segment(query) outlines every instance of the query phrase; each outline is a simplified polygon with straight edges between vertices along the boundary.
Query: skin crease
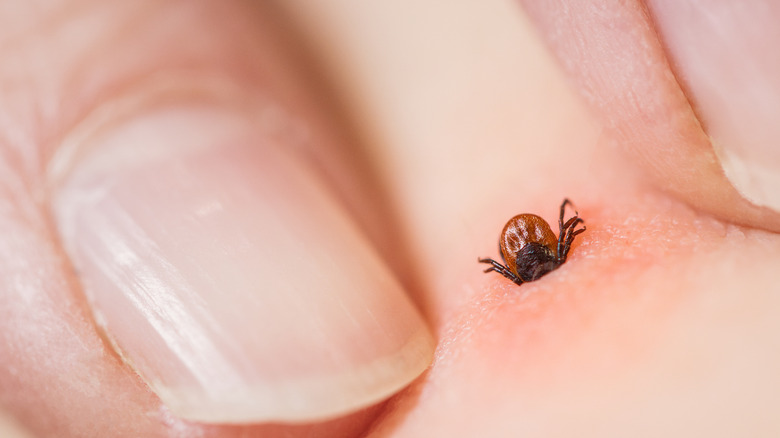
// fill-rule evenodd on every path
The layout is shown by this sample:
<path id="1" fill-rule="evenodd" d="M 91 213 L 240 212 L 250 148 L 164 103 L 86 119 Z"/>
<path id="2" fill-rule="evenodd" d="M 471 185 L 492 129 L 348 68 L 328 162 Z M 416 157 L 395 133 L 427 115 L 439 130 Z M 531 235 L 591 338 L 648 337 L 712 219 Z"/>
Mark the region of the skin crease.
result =
<path id="1" fill-rule="evenodd" d="M 446 11 L 424 1 L 414 9 L 419 21 L 408 21 L 408 11 L 397 5 L 360 5 L 336 1 L 319 11 L 309 2 L 286 2 L 273 11 L 256 10 L 244 3 L 106 5 L 85 1 L 17 11 L 17 5 L 3 5 L 0 48 L 11 62 L 0 68 L 0 86 L 7 91 L 0 105 L 0 230 L 0 289 L 16 300 L 0 302 L 0 400 L 4 409 L 34 434 L 45 436 L 357 436 L 388 437 L 449 436 L 771 436 L 780 430 L 775 414 L 780 388 L 776 370 L 780 364 L 775 269 L 780 258 L 780 239 L 773 233 L 736 224 L 726 203 L 716 219 L 635 169 L 646 164 L 616 147 L 616 136 L 631 145 L 656 124 L 641 118 L 627 120 L 643 129 L 614 132 L 604 128 L 611 107 L 589 108 L 566 79 L 524 12 L 516 4 L 495 1 Z M 138 83 L 150 72 L 180 69 L 227 76 L 248 90 L 278 95 L 296 115 L 311 122 L 317 135 L 332 136 L 327 151 L 307 151 L 425 312 L 439 344 L 431 370 L 389 402 L 345 418 L 314 425 L 205 426 L 175 419 L 100 339 L 46 214 L 44 166 L 59 138 L 91 108 Z M 497 274 L 484 275 L 475 257 L 497 257 L 496 240 L 504 223 L 516 213 L 536 213 L 554 225 L 562 198 L 570 197 L 589 229 L 576 239 L 566 264 L 538 281 L 518 287 Z M 322 67 L 326 80 L 300 74 L 295 62 L 277 53 L 294 50 L 281 35 L 294 34 Z M 325 117 L 334 101 L 309 99 L 322 81 L 330 84 L 330 96 L 338 96 L 344 121 Z M 677 91 L 662 85 L 660 96 L 635 96 L 678 107 Z M 682 147 L 701 138 L 693 120 L 678 131 Z M 272 27 L 267 14 L 283 14 L 293 28 Z M 343 122 L 359 141 L 351 143 L 335 124 Z M 627 56 L 645 56 L 641 50 L 627 48 Z M 67 23 L 78 23 L 80 32 L 69 32 Z M 718 183 L 704 179 L 700 184 L 718 188 Z M 133 31 L 144 22 L 143 37 Z"/>

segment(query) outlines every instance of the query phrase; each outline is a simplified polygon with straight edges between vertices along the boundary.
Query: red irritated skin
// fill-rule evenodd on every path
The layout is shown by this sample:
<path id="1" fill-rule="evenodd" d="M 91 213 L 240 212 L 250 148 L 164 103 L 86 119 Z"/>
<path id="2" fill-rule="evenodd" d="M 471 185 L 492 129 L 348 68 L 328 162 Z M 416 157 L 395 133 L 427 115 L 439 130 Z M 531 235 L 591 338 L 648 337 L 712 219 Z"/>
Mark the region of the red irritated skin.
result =
<path id="1" fill-rule="evenodd" d="M 405 437 L 436 436 L 776 436 L 780 429 L 775 407 L 780 405 L 780 299 L 775 270 L 780 260 L 777 213 L 749 205 L 726 181 L 698 120 L 682 91 L 642 2 L 527 3 L 525 11 L 513 2 L 416 2 L 413 9 L 398 2 L 293 1 L 259 5 L 242 2 L 59 3 L 51 8 L 9 5 L 0 25 L 0 51 L 11 61 L 0 66 L 0 85 L 8 92 L 0 104 L 0 229 L 4 230 L 0 245 L 0 399 L 4 412 L 33 436 L 284 436 Z M 243 109 L 246 96 L 271 95 L 311 129 L 259 132 L 255 145 L 296 145 L 297 174 L 308 174 L 337 200 L 338 214 L 371 244 L 417 306 L 438 340 L 432 365 L 410 385 L 388 400 L 347 416 L 298 424 L 209 424 L 177 419 L 112 346 L 110 333 L 100 333 L 42 195 L 58 188 L 45 171 L 49 159 L 84 116 L 119 95 L 143 94 L 135 111 L 145 112 L 172 97 L 158 87 L 144 88 L 148 78 L 183 77 L 191 90 L 215 89 L 213 78 L 232 83 L 243 92 L 221 94 L 204 102 Z M 475 268 L 474 257 L 494 251 L 497 231 L 518 211 L 534 212 L 550 224 L 558 218 L 557 204 L 565 195 L 574 199 L 589 228 L 573 242 L 565 264 L 521 288 L 498 275 L 485 275 Z M 225 163 L 229 157 L 216 155 L 187 186 L 219 184 L 231 166 L 252 171 L 253 162 Z M 189 212 L 173 201 L 159 205 L 153 216 L 180 218 L 182 225 L 221 206 L 210 204 Z M 314 238 L 291 248 L 314 256 L 322 245 Z M 195 140 L 213 124 L 187 124 Z M 203 241 L 220 241 L 224 231 L 215 226 Z M 301 198 L 300 218 L 318 218 Z M 308 271 L 291 263 L 290 281 Z M 198 267 L 208 272 L 225 253 Z M 257 121 L 280 120 L 273 112 Z M 323 257 L 335 263 L 344 252 Z M 294 198 L 280 188 L 280 198 Z"/>

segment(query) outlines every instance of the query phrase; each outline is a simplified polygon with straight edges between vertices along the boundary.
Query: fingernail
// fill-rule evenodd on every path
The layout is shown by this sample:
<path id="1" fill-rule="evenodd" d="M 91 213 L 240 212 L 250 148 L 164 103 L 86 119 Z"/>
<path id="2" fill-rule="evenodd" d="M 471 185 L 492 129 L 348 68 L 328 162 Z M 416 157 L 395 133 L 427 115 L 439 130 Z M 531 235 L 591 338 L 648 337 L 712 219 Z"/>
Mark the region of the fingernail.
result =
<path id="1" fill-rule="evenodd" d="M 294 157 L 285 135 L 274 134 L 242 112 L 205 105 L 171 103 L 96 129 L 79 142 L 77 153 L 65 153 L 71 162 L 53 172 L 53 213 L 64 246 L 71 259 L 99 326 L 125 362 L 133 368 L 173 413 L 191 420 L 210 422 L 303 422 L 335 417 L 378 402 L 404 387 L 430 364 L 433 340 L 422 318 L 402 288 L 323 183 Z"/>
<path id="2" fill-rule="evenodd" d="M 755 204 L 780 211 L 780 148 L 776 146 L 780 133 L 780 124 L 777 120 L 780 113 L 780 56 L 775 43 L 780 40 L 780 9 L 771 2 L 737 2 L 726 0 L 649 0 L 648 4 L 667 49 L 678 78 L 688 93 L 705 130 L 709 134 L 726 175 L 743 196 Z"/>

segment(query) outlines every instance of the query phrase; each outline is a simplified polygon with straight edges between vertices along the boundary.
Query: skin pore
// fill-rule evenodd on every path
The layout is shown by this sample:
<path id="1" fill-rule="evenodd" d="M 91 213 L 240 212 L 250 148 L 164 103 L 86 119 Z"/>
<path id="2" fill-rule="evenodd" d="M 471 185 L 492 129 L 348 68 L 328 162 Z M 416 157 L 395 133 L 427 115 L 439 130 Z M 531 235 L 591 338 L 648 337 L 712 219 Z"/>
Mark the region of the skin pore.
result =
<path id="1" fill-rule="evenodd" d="M 5 91 L 0 107 L 0 280 L 1 300 L 0 399 L 3 409 L 33 436 L 355 436 L 386 437 L 451 436 L 758 436 L 778 431 L 780 301 L 774 276 L 780 257 L 777 213 L 751 206 L 737 196 L 712 160 L 707 138 L 673 72 L 643 4 L 603 5 L 602 13 L 624 17 L 625 46 L 615 49 L 627 64 L 614 64 L 607 50 L 572 51 L 580 41 L 600 41 L 586 8 L 566 15 L 501 0 L 448 6 L 418 1 L 413 11 L 391 2 L 383 5 L 338 0 L 321 6 L 299 0 L 261 7 L 248 2 L 141 2 L 108 4 L 64 1 L 44 8 L 5 5 L 0 48 L 11 62 L 0 68 L 0 85 Z M 278 100 L 290 115 L 307 125 L 316 145 L 296 151 L 302 170 L 316 174 L 378 251 L 425 318 L 438 342 L 431 367 L 408 387 L 384 403 L 329 421 L 298 424 L 211 425 L 176 419 L 113 349 L 97 327 L 50 215 L 49 193 L 59 190 L 47 172 L 47 164 L 74 126 L 104 104 L 138 94 L 148 95 L 134 111 L 143 113 L 171 96 L 157 95 L 151 77 L 188 77 L 193 95 L 210 86 L 215 77 L 243 92 L 227 95 L 227 106 L 244 108 L 243 94 Z M 589 230 L 576 238 L 566 263 L 540 280 L 518 286 L 500 276 L 483 274 L 476 256 L 494 255 L 501 226 L 516 213 L 535 213 L 555 225 L 561 198 L 573 199 Z M 583 25 L 562 33 L 550 17 L 565 17 Z M 644 84 L 626 98 L 625 82 Z"/>

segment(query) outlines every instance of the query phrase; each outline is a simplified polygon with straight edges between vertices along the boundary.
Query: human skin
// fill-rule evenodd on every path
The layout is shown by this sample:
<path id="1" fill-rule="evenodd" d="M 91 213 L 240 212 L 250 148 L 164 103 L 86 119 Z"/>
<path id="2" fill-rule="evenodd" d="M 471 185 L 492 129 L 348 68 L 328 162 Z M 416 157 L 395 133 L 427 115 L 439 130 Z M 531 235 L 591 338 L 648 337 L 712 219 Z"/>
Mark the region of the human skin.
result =
<path id="1" fill-rule="evenodd" d="M 777 213 L 746 203 L 718 170 L 705 131 L 672 74 L 663 46 L 650 31 L 641 5 L 604 5 L 604 10 L 637 18 L 623 21 L 628 39 L 620 54 L 641 60 L 646 69 L 629 70 L 637 86 L 630 106 L 621 92 L 626 71 L 594 68 L 609 63 L 609 51 L 586 51 L 580 60 L 566 50 L 598 26 L 559 33 L 538 5 L 495 1 L 442 7 L 421 1 L 413 7 L 332 2 L 318 9 L 309 2 L 288 2 L 269 8 L 240 3 L 147 3 L 124 6 L 87 1 L 39 8 L 4 5 L 1 48 L 9 62 L 0 67 L 2 137 L 0 277 L 3 344 L 0 353 L 0 394 L 4 410 L 34 436 L 660 436 L 770 436 L 778 431 L 780 301 L 774 276 L 780 257 Z M 293 116 L 313 126 L 314 135 L 328 135 L 328 149 L 303 151 L 326 175 L 323 180 L 370 239 L 426 319 L 437 340 L 433 363 L 423 375 L 387 402 L 330 421 L 288 425 L 209 425 L 177 419 L 110 347 L 95 324 L 50 215 L 51 182 L 45 168 L 67 131 L 94 108 L 131 89 L 151 72 L 181 71 L 183 65 L 193 78 L 224 76 L 241 89 L 280 99 Z M 540 280 L 519 287 L 499 275 L 482 273 L 476 257 L 497 257 L 496 239 L 506 220 L 518 213 L 538 213 L 554 226 L 562 198 L 571 198 L 589 230 L 576 239 L 566 264 Z M 587 11 L 571 12 L 588 24 Z"/>

